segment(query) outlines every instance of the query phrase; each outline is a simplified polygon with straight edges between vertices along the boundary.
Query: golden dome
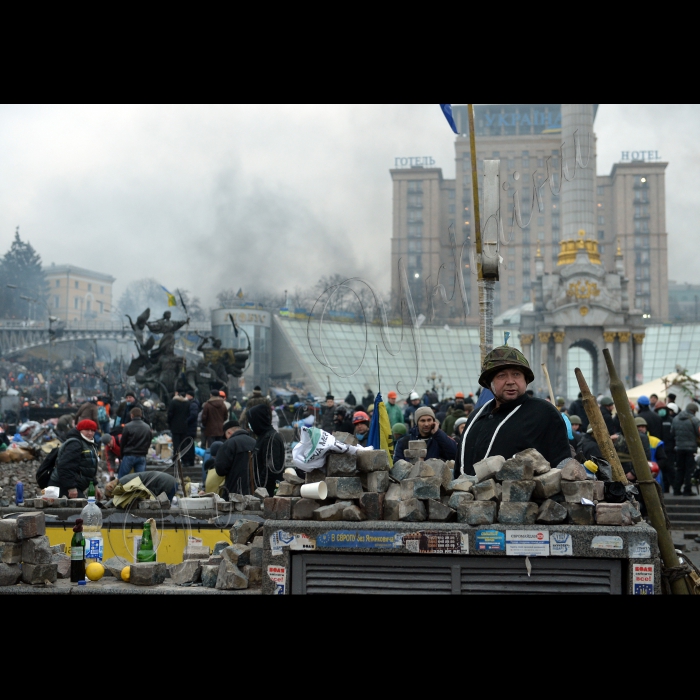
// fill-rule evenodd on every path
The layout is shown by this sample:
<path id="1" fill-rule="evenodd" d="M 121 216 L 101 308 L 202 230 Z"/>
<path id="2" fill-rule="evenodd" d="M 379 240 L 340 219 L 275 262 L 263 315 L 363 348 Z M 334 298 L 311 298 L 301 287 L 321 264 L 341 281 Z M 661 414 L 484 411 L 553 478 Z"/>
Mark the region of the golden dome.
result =
<path id="1" fill-rule="evenodd" d="M 573 264 L 575 262 L 578 251 L 583 250 L 587 252 L 589 261 L 593 264 L 601 265 L 601 260 L 597 241 L 592 239 L 585 239 L 585 230 L 579 230 L 578 235 L 578 239 L 565 240 L 560 242 L 560 251 L 558 255 L 557 266 Z"/>

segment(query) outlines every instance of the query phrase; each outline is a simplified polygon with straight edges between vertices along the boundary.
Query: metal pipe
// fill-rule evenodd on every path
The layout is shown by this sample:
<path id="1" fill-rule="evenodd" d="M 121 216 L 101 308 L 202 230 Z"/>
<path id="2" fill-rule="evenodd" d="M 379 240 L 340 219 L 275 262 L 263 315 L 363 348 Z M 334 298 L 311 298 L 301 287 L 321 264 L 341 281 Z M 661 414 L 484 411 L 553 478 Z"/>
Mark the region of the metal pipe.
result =
<path id="1" fill-rule="evenodd" d="M 609 373 L 611 395 L 615 403 L 617 413 L 628 448 L 650 521 L 657 533 L 660 553 L 666 569 L 680 566 L 670 531 L 666 527 L 666 520 L 661 503 L 641 441 L 635 421 L 623 383 L 619 378 L 610 353 L 608 349 L 604 349 L 603 353 Z M 671 582 L 672 592 L 677 595 L 686 595 L 690 594 L 684 577 Z"/>

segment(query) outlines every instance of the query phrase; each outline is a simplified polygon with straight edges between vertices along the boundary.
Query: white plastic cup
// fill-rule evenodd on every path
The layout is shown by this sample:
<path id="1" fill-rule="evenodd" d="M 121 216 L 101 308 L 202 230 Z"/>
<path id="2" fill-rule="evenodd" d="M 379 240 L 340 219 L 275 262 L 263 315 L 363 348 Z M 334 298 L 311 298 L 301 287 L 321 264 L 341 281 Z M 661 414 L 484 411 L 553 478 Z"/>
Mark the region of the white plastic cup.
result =
<path id="1" fill-rule="evenodd" d="M 306 484 L 302 484 L 300 491 L 301 497 L 319 500 L 325 500 L 327 496 L 328 492 L 327 486 L 325 482 L 321 481 L 316 483 Z"/>

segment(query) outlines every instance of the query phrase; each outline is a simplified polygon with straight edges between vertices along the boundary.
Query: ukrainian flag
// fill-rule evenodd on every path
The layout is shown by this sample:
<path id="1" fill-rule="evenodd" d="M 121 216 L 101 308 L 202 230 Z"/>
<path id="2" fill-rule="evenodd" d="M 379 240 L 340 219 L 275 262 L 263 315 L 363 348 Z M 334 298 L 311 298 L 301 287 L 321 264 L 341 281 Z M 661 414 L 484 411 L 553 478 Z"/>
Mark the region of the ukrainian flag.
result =
<path id="1" fill-rule="evenodd" d="M 394 464 L 392 460 L 394 446 L 389 417 L 381 395 L 378 391 L 375 397 L 374 405 L 374 409 L 371 420 L 367 444 L 372 446 L 375 449 L 387 450 L 390 468 Z"/>
<path id="2" fill-rule="evenodd" d="M 173 307 L 177 306 L 177 301 L 174 295 L 167 290 L 164 286 L 161 286 L 164 291 L 166 292 L 168 299 L 168 307 L 173 306 Z"/>

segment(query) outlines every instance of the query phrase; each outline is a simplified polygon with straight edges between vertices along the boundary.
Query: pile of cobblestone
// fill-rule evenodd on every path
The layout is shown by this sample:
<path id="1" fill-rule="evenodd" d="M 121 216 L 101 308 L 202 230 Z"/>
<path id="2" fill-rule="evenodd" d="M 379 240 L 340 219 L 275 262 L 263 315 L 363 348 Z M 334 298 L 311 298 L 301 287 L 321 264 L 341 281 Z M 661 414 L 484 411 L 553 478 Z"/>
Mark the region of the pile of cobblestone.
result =
<path id="1" fill-rule="evenodd" d="M 409 441 L 405 456 L 390 468 L 387 453 L 381 450 L 359 452 L 355 455 L 343 454 L 328 454 L 325 467 L 307 473 L 305 479 L 287 472 L 275 495 L 264 500 L 263 517 L 277 520 L 360 521 L 366 520 L 460 522 L 475 526 L 497 523 L 512 525 L 569 523 L 579 525 L 631 525 L 641 520 L 641 514 L 633 502 L 606 503 L 604 482 L 589 478 L 585 468 L 573 458 L 553 468 L 536 449 L 527 449 L 507 460 L 500 456 L 490 457 L 475 465 L 476 476 L 453 477 L 454 462 L 425 458 L 427 450 L 425 440 Z M 327 487 L 327 498 L 322 501 L 301 497 L 300 484 L 324 481 Z M 350 443 L 355 439 L 348 435 L 335 435 L 336 439 Z"/>
<path id="2" fill-rule="evenodd" d="M 45 516 L 42 512 L 19 513 L 15 518 L 7 518 L 0 520 L 0 586 L 11 586 L 20 582 L 35 585 L 54 584 L 58 578 L 68 578 L 70 574 L 70 559 L 65 553 L 65 544 L 51 546 L 45 532 Z"/>

